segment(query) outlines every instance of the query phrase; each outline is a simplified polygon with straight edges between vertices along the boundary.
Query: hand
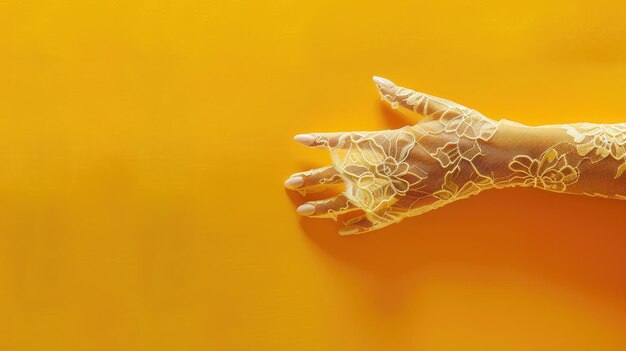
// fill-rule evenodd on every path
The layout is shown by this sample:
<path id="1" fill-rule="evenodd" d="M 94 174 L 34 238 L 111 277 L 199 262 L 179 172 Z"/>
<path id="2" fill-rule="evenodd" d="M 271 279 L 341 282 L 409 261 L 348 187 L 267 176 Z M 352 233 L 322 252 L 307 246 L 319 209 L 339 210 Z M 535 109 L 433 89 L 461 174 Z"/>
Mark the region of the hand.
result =
<path id="1" fill-rule="evenodd" d="M 334 165 L 293 175 L 284 183 L 287 188 L 303 191 L 335 184 L 343 184 L 345 188 L 342 194 L 329 199 L 309 202 L 298 207 L 297 212 L 305 216 L 334 218 L 338 215 L 358 210 L 365 213 L 348 221 L 340 233 L 346 235 L 379 229 L 408 217 L 420 214 L 495 186 L 486 162 L 482 162 L 489 141 L 496 131 L 499 124 L 471 109 L 453 102 L 397 86 L 385 78 L 373 77 L 382 98 L 394 108 L 401 106 L 426 117 L 415 125 L 393 130 L 372 132 L 322 133 L 297 135 L 293 140 L 307 146 L 327 148 L 331 154 Z"/>

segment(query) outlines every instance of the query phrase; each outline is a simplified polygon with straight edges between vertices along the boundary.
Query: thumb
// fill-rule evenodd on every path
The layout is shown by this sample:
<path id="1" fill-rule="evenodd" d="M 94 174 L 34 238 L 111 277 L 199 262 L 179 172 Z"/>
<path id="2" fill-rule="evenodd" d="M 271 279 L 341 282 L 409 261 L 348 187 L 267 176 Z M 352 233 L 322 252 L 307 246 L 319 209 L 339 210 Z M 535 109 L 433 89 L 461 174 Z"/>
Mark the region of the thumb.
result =
<path id="1" fill-rule="evenodd" d="M 376 76 L 372 76 L 377 87 L 382 99 L 388 102 L 392 108 L 402 107 L 415 112 L 429 119 L 437 119 L 446 115 L 454 117 L 450 115 L 459 115 L 470 111 L 469 108 L 445 99 L 433 96 L 396 85 L 388 79 Z"/>

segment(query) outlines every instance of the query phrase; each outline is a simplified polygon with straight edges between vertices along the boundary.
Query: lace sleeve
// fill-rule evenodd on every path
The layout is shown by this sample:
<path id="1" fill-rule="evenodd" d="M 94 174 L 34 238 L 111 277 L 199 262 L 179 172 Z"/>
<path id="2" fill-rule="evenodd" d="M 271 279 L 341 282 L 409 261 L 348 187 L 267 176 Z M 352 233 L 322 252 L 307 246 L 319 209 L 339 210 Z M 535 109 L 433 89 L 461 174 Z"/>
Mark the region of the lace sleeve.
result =
<path id="1" fill-rule="evenodd" d="M 626 176 L 622 176 L 626 168 L 626 124 L 603 125 L 587 124 L 555 125 L 532 127 L 508 121 L 495 121 L 468 107 L 443 99 L 397 86 L 386 79 L 374 77 L 382 99 L 395 108 L 402 106 L 425 117 L 418 124 L 399 129 L 371 132 L 323 133 L 296 136 L 296 140 L 307 145 L 328 148 L 334 165 L 302 176 L 301 182 L 291 177 L 291 187 L 301 190 L 330 183 L 342 183 L 345 187 L 343 194 L 332 200 L 305 204 L 298 209 L 301 214 L 320 217 L 333 217 L 351 211 L 360 210 L 364 213 L 348 221 L 341 233 L 348 234 L 359 233 L 381 228 L 410 216 L 414 216 L 476 194 L 486 189 L 519 186 L 529 186 L 556 192 L 563 192 L 626 199 Z M 324 173 L 325 177 L 315 176 Z"/>

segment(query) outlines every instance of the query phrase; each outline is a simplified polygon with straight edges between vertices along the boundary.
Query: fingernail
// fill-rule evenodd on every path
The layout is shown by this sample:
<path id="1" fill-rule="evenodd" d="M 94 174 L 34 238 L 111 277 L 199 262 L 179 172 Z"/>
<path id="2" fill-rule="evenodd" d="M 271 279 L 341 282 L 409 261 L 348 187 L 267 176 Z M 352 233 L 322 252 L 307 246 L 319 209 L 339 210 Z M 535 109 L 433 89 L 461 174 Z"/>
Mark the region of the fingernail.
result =
<path id="1" fill-rule="evenodd" d="M 297 214 L 304 216 L 310 215 L 314 213 L 315 213 L 315 206 L 311 204 L 302 204 L 304 205 L 300 205 L 296 210 Z"/>
<path id="2" fill-rule="evenodd" d="M 356 233 L 360 230 L 359 229 L 358 227 L 346 227 L 339 230 L 339 232 L 340 235 L 351 235 Z"/>
<path id="3" fill-rule="evenodd" d="M 316 138 L 316 137 L 310 134 L 299 134 L 295 136 L 294 137 L 294 141 L 298 143 L 302 144 L 306 146 L 310 146 L 311 145 L 315 142 Z"/>
<path id="4" fill-rule="evenodd" d="M 294 189 L 298 188 L 302 186 L 304 182 L 302 177 L 298 176 L 293 176 L 295 177 L 291 177 L 284 182 L 284 186 L 289 189 Z"/>
<path id="5" fill-rule="evenodd" d="M 377 76 L 373 76 L 373 79 L 376 84 L 385 87 L 392 87 L 396 85 L 388 79 Z"/>

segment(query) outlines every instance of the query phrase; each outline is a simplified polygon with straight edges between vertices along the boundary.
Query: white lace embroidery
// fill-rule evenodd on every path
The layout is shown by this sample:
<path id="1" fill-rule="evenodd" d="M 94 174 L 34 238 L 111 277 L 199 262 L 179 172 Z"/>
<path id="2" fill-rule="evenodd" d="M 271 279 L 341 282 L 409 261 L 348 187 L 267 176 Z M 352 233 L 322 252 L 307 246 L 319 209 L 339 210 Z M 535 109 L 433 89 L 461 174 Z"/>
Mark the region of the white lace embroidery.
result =
<path id="1" fill-rule="evenodd" d="M 329 149 L 336 174 L 329 178 L 321 177 L 320 184 L 328 181 L 335 182 L 339 176 L 344 185 L 345 205 L 336 210 L 327 211 L 326 216 L 331 217 L 355 209 L 364 211 L 363 215 L 346 222 L 360 233 L 381 228 L 410 216 L 414 216 L 455 201 L 477 194 L 486 189 L 514 186 L 530 186 L 556 192 L 571 192 L 622 199 L 626 199 L 626 182 L 618 183 L 614 192 L 597 191 L 594 187 L 598 172 L 611 172 L 617 180 L 626 169 L 626 124 L 603 125 L 581 124 L 546 126 L 555 136 L 555 143 L 547 148 L 529 143 L 523 150 L 501 150 L 491 141 L 504 127 L 526 129 L 533 128 L 506 121 L 494 121 L 471 109 L 450 101 L 389 84 L 379 83 L 378 87 L 382 98 L 394 107 L 403 106 L 425 116 L 424 120 L 414 126 L 409 126 L 396 130 L 341 133 L 332 137 L 320 135 L 315 144 Z M 488 149 L 498 149 L 501 155 L 486 154 Z M 559 130 L 565 130 L 564 136 L 559 136 Z"/>

